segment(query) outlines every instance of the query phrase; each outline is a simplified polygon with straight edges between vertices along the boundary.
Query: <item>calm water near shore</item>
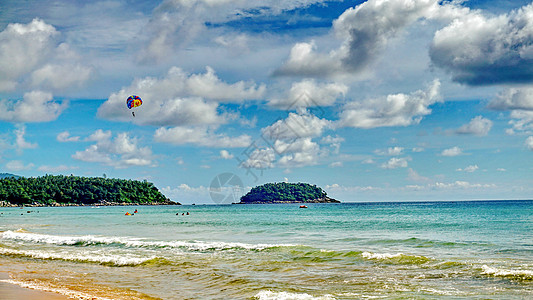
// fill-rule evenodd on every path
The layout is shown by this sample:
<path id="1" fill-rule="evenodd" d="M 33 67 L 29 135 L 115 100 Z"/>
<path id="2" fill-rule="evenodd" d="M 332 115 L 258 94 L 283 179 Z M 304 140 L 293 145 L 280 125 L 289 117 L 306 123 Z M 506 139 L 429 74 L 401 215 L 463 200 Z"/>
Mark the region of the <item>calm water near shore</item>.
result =
<path id="1" fill-rule="evenodd" d="M 533 298 L 533 201 L 479 201 L 475 202 L 446 202 L 310 204 L 306 210 L 297 205 L 155 206 L 121 207 L 80 207 L 0 208 L 0 265 L 14 276 L 10 282 L 29 287 L 58 292 L 83 299 L 90 297 L 105 299 L 355 299 L 373 298 L 446 299 L 452 298 L 493 299 L 520 299 Z M 132 213 L 135 208 L 140 211 L 132 216 L 124 216 L 126 211 Z"/>

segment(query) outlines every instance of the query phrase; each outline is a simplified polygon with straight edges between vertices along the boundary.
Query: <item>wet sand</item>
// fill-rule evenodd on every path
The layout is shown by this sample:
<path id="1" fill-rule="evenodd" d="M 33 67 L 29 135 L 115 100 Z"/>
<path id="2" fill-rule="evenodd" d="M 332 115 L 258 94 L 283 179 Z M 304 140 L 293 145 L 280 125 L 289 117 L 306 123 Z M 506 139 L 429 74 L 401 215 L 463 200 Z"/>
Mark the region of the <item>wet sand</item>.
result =
<path id="1" fill-rule="evenodd" d="M 21 287 L 17 285 L 9 283 L 3 281 L 10 279 L 9 274 L 0 270 L 0 298 L 3 300 L 26 300 L 30 299 L 35 300 L 65 300 L 70 298 L 56 293 L 40 291 Z"/>

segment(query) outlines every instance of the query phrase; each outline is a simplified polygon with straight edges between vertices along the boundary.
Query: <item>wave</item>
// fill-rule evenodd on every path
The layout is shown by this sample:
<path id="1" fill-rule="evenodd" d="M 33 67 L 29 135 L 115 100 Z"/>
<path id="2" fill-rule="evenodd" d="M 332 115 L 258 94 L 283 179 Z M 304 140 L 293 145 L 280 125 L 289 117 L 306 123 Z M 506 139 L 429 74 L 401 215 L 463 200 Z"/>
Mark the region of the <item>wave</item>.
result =
<path id="1" fill-rule="evenodd" d="M 270 248 L 280 247 L 295 246 L 290 244 L 252 244 L 233 242 L 218 242 L 192 241 L 147 241 L 140 238 L 126 237 L 106 237 L 89 235 L 81 236 L 62 236 L 31 233 L 19 230 L 17 231 L 6 231 L 0 234 L 0 240 L 7 240 L 28 242 L 32 243 L 74 246 L 112 245 L 135 248 L 178 248 L 190 251 L 209 251 L 232 250 L 242 249 L 245 250 L 262 250 Z"/>
<path id="2" fill-rule="evenodd" d="M 123 266 L 135 266 L 145 264 L 150 264 L 154 261 L 162 260 L 156 256 L 146 257 L 141 257 L 123 254 L 103 254 L 91 252 L 84 252 L 70 253 L 64 252 L 56 253 L 52 253 L 48 251 L 36 250 L 18 250 L 14 249 L 0 248 L 0 254 L 8 256 L 14 256 L 27 257 L 46 260 L 60 260 L 76 262 L 84 262 L 97 263 L 102 265 L 122 267 Z"/>
<path id="3" fill-rule="evenodd" d="M 492 267 L 485 265 L 482 266 L 483 274 L 498 277 L 502 277 L 506 278 L 523 280 L 532 281 L 533 279 L 533 271 L 531 270 L 517 269 L 512 270 L 510 269 L 505 269 Z"/>
<path id="4" fill-rule="evenodd" d="M 313 296 L 306 293 L 299 293 L 279 292 L 275 292 L 269 290 L 265 291 L 261 291 L 254 296 L 254 299 L 261 300 L 334 300 L 335 298 L 331 295 L 317 296 Z"/>
<path id="5" fill-rule="evenodd" d="M 390 253 L 380 253 L 364 252 L 360 255 L 364 258 L 370 260 L 381 261 L 386 263 L 397 264 L 423 264 L 433 260 L 433 259 L 423 256 L 413 255 L 409 255 L 401 253 L 392 254 Z"/>

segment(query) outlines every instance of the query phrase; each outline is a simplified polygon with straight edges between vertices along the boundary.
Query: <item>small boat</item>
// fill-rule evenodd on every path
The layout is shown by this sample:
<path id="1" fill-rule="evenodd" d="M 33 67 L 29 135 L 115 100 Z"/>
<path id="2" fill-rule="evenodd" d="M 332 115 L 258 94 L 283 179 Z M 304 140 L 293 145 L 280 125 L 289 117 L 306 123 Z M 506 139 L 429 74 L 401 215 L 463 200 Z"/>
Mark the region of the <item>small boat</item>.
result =
<path id="1" fill-rule="evenodd" d="M 299 208 L 309 208 L 305 205 L 300 205 Z"/>

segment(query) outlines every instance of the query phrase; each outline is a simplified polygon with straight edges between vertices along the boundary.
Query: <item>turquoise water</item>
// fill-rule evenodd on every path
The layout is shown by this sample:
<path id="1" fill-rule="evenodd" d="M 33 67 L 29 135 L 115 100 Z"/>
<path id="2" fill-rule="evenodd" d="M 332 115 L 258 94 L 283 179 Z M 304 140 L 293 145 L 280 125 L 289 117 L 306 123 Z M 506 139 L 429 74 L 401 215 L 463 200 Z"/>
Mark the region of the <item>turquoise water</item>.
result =
<path id="1" fill-rule="evenodd" d="M 306 210 L 296 205 L 157 206 L 117 207 L 0 208 L 0 264 L 11 271 L 14 283 L 71 295 L 104 299 L 356 299 L 374 298 L 397 299 L 520 299 L 533 298 L 533 201 L 481 201 L 475 202 L 360 203 L 344 204 L 309 204 Z M 131 217 L 123 214 L 135 209 L 140 211 Z"/>

